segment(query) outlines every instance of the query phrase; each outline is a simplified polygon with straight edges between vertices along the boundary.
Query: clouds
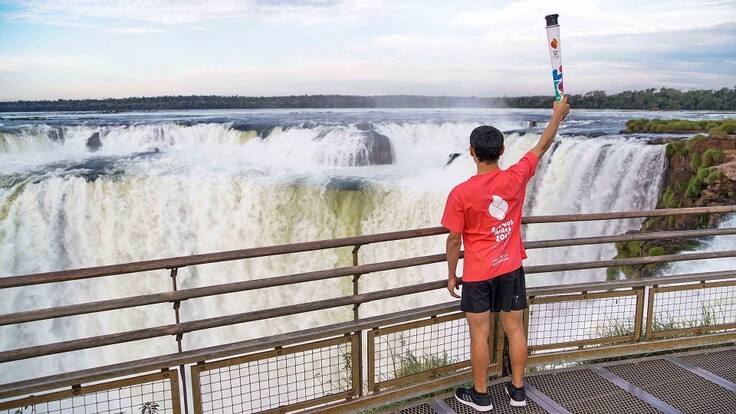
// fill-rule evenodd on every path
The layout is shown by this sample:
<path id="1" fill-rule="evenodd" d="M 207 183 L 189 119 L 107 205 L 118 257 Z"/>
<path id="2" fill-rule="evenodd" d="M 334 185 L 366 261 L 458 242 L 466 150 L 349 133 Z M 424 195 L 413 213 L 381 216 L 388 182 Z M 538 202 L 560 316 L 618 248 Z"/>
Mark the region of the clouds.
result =
<path id="1" fill-rule="evenodd" d="M 380 15 L 401 8 L 381 0 L 313 0 L 291 1 L 247 0 L 111 0 L 25 0 L 17 3 L 19 11 L 8 14 L 8 18 L 50 24 L 68 24 L 89 19 L 120 19 L 166 25 L 189 24 L 224 19 L 259 19 L 267 21 L 290 21 L 310 24 L 325 23 L 337 20 L 344 21 L 353 21 L 362 17 L 373 15 Z"/>
<path id="2" fill-rule="evenodd" d="M 733 87 L 736 83 L 736 0 L 688 1 L 558 1 L 553 4 L 540 0 L 446 2 L 437 0 L 315 0 L 311 1 L 267 0 L 126 0 L 39 0 L 0 2 L 0 35 L 5 43 L 0 52 L 0 100 L 175 94 L 226 94 L 259 95 L 319 93 L 370 94 L 428 94 L 494 96 L 551 93 L 551 82 L 544 30 L 544 14 L 560 13 L 567 91 L 577 93 L 600 89 L 613 93 L 624 90 L 666 86 L 684 89 Z M 84 62 L 76 74 L 65 62 Z M 52 80 L 64 78 L 64 89 Z"/>

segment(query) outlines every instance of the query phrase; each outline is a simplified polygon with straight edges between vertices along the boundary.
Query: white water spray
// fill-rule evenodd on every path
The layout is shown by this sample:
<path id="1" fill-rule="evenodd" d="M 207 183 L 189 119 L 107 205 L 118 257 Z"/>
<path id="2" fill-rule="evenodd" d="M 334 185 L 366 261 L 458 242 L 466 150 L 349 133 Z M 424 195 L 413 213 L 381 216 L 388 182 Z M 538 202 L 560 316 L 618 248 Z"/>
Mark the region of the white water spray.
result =
<path id="1" fill-rule="evenodd" d="M 255 138 L 256 132 L 239 132 L 223 124 L 149 124 L 133 126 L 65 127 L 62 141 L 40 132 L 29 133 L 35 143 L 8 145 L 10 133 L 4 133 L 5 149 L 0 173 L 7 184 L 0 188 L 0 275 L 6 276 L 296 242 L 437 226 L 449 189 L 476 172 L 472 160 L 465 154 L 446 167 L 449 153 L 467 153 L 469 133 L 477 123 L 378 122 L 371 127 L 390 141 L 395 161 L 392 165 L 353 166 L 367 151 L 365 131 L 352 124 L 273 129 L 265 138 Z M 559 138 L 559 145 L 543 159 L 528 192 L 526 215 L 594 212 L 654 208 L 663 166 L 663 147 L 625 138 L 591 139 Z M 162 271 L 130 276 L 117 276 L 57 285 L 42 285 L 0 292 L 0 312 L 5 313 L 171 290 L 168 273 Z M 7 349 L 174 323 L 172 309 L 162 304 L 151 312 L 135 309 L 0 328 L 0 347 Z M 180 289 L 351 265 L 350 248 L 331 251 L 199 266 L 179 270 Z M 352 285 L 347 278 L 183 302 L 182 321 L 213 317 L 352 294 Z M 71 355 L 10 364 L 0 375 L 0 382 L 11 382 L 32 375 L 83 368 L 175 351 L 175 342 L 169 337 Z M 270 322 L 210 330 L 184 335 L 185 350 L 348 320 L 353 313 L 347 308 L 328 312 L 315 312 Z M 360 263 L 370 263 L 444 252 L 444 236 L 364 246 L 360 251 Z M 640 221 L 526 226 L 525 240 L 533 240 L 619 233 L 639 227 Z M 446 278 L 446 264 L 364 275 L 359 283 L 362 293 Z M 583 248 L 531 251 L 526 265 L 604 259 L 614 256 L 613 246 L 591 246 Z M 451 300 L 445 290 L 361 306 L 362 317 Z M 505 169 L 535 144 L 539 134 L 509 134 L 501 164 Z M 529 277 L 529 285 L 604 280 L 604 270 Z M 86 147 L 87 139 L 97 131 L 103 147 L 91 155 Z"/>

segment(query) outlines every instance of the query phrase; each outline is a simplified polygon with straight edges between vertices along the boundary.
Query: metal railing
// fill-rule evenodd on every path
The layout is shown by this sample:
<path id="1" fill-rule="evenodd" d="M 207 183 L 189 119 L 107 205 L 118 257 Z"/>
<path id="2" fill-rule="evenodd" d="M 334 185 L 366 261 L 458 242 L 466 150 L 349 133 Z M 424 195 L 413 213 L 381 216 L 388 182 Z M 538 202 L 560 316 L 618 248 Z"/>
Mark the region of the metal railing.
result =
<path id="1" fill-rule="evenodd" d="M 52 403 L 71 412 L 85 412 L 81 406 L 66 404 L 81 395 L 95 395 L 100 389 L 121 390 L 120 382 L 161 371 L 173 379 L 166 393 L 141 398 L 126 404 L 97 403 L 94 412 L 126 412 L 124 406 L 136 413 L 156 403 L 158 412 L 282 412 L 311 409 L 347 413 L 445 388 L 470 379 L 466 326 L 456 301 L 370 317 L 360 317 L 359 306 L 370 302 L 445 289 L 447 280 L 442 279 L 361 294 L 358 282 L 363 275 L 444 262 L 444 253 L 359 265 L 359 249 L 365 245 L 446 234 L 444 227 L 432 228 L 267 247 L 56 272 L 0 278 L 0 289 L 4 289 L 154 271 L 168 271 L 172 281 L 171 291 L 24 311 L 0 315 L 0 327 L 150 305 L 172 304 L 176 323 L 0 351 L 0 368 L 11 362 L 167 336 L 175 338 L 178 352 L 0 385 L 0 412 L 23 412 L 24 407 Z M 636 353 L 725 343 L 736 340 L 736 268 L 725 271 L 652 278 L 554 286 L 528 289 L 530 306 L 525 317 L 529 333 L 530 365 L 568 364 L 575 361 L 631 355 Z M 354 265 L 180 290 L 177 284 L 178 270 L 188 266 L 350 247 Z M 182 322 L 179 305 L 188 300 L 338 278 L 352 278 L 352 295 Z M 242 341 L 184 350 L 182 339 L 187 333 L 258 321 L 271 321 L 282 316 L 352 306 L 353 320 Z M 526 274 L 736 257 L 736 250 L 584 262 L 525 266 Z M 526 242 L 527 249 L 575 246 L 618 242 L 733 235 L 736 229 L 701 230 L 618 235 Z M 736 213 L 736 206 L 528 217 L 523 224 L 623 219 L 688 214 Z M 497 320 L 491 338 L 493 357 L 488 369 L 489 375 L 502 374 L 503 332 Z M 688 308 L 677 307 L 678 300 L 693 304 Z"/>

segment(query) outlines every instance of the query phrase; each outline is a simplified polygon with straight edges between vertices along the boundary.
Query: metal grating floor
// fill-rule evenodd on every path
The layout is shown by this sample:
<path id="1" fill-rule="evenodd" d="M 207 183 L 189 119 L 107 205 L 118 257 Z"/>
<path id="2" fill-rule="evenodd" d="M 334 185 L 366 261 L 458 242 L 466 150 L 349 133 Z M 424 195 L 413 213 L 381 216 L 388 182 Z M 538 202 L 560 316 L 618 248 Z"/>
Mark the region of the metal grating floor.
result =
<path id="1" fill-rule="evenodd" d="M 704 378 L 663 359 L 652 359 L 644 361 L 606 366 L 604 368 L 610 371 L 644 391 L 684 413 L 699 413 L 708 414 L 720 412 L 736 412 L 736 394 L 711 382 Z"/>
<path id="2" fill-rule="evenodd" d="M 604 378 L 587 369 L 574 369 L 576 370 L 561 371 L 527 377 L 526 381 L 566 409 L 571 413 L 609 414 L 614 413 L 660 413 L 660 411 L 633 396 Z"/>
<path id="3" fill-rule="evenodd" d="M 733 383 L 736 383 L 736 349 L 729 350 L 676 356 L 680 359 L 684 360 L 721 377 Z"/>
<path id="4" fill-rule="evenodd" d="M 436 412 L 431 405 L 426 403 L 423 403 L 418 405 L 405 408 L 396 412 L 399 414 L 436 414 Z"/>
<path id="5" fill-rule="evenodd" d="M 515 408 L 509 406 L 503 387 L 508 378 L 497 379 L 489 384 L 494 414 L 559 413 L 589 414 L 678 412 L 687 413 L 736 413 L 736 392 L 733 386 L 736 379 L 736 347 L 704 351 L 589 366 L 584 366 L 548 372 L 542 372 L 527 375 L 527 407 Z M 385 413 L 402 414 L 476 414 L 476 411 L 457 402 L 452 392 L 401 407 L 396 407 Z M 686 362 L 681 366 L 674 364 L 678 359 Z"/>

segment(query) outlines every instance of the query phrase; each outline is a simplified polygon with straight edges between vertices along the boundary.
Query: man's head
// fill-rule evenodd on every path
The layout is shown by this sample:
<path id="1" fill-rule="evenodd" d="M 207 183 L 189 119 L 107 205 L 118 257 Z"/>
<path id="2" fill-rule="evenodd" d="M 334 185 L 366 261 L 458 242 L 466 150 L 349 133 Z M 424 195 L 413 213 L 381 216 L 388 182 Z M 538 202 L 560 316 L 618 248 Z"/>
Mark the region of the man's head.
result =
<path id="1" fill-rule="evenodd" d="M 504 138 L 502 133 L 494 127 L 490 126 L 479 126 L 472 131 L 470 137 L 471 154 L 480 162 L 494 163 L 498 161 L 504 150 Z"/>

